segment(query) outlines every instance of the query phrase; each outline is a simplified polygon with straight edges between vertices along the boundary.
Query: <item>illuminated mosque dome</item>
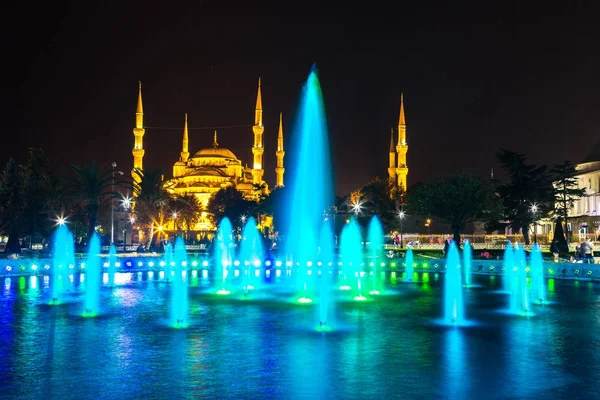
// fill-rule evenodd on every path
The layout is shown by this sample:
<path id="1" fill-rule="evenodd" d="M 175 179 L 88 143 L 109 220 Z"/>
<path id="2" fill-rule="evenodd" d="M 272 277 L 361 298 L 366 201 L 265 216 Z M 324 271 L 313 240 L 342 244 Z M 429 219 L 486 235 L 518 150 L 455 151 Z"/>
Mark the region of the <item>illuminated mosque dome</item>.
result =
<path id="1" fill-rule="evenodd" d="M 226 148 L 219 147 L 217 140 L 217 131 L 214 131 L 213 147 L 200 149 L 190 158 L 188 152 L 182 152 L 179 160 L 173 165 L 173 178 L 167 182 L 167 187 L 170 193 L 179 195 L 190 194 L 196 195 L 203 205 L 206 205 L 211 195 L 223 188 L 234 186 L 239 190 L 243 187 L 252 189 L 253 178 L 252 171 L 242 166 L 242 162 L 235 155 L 232 151 Z M 187 133 L 187 118 L 186 116 L 185 129 Z M 244 193 L 250 197 L 252 193 Z M 249 182 L 249 185 L 242 185 Z"/>
<path id="2" fill-rule="evenodd" d="M 234 153 L 228 149 L 219 147 L 208 148 L 202 149 L 195 153 L 192 157 L 192 159 L 201 159 L 222 158 L 234 160 L 238 160 Z"/>

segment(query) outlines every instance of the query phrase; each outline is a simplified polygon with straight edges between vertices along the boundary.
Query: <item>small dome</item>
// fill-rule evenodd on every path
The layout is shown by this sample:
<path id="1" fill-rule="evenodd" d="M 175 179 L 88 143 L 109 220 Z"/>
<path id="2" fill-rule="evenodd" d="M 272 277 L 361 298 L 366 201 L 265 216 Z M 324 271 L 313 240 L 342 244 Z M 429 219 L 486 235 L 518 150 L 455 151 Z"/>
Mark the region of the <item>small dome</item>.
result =
<path id="1" fill-rule="evenodd" d="M 225 158 L 229 158 L 237 160 L 237 158 L 229 149 L 217 147 L 207 148 L 200 150 L 194 154 L 193 158 L 207 158 L 214 157 Z"/>

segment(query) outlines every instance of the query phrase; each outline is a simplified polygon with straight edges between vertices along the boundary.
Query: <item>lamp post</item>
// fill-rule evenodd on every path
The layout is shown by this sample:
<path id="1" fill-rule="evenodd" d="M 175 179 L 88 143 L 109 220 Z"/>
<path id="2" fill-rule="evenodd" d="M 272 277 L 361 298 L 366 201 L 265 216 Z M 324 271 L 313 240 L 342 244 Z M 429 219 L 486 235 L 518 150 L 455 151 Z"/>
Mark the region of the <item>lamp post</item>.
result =
<path id="1" fill-rule="evenodd" d="M 109 243 L 113 244 L 114 242 L 114 178 L 115 169 L 117 164 L 113 161 L 111 165 L 112 165 L 112 193 L 111 195 L 113 196 L 111 199 L 111 242 Z"/>
<path id="2" fill-rule="evenodd" d="M 533 214 L 533 227 L 534 239 L 534 243 L 538 244 L 537 243 L 537 237 L 536 220 L 538 208 L 536 204 L 533 204 L 531 207 L 531 211 Z"/>
<path id="3" fill-rule="evenodd" d="M 177 212 L 173 212 L 172 215 L 174 224 L 175 236 L 175 237 L 178 236 L 179 231 L 177 223 L 177 218 L 178 214 Z"/>
<path id="4" fill-rule="evenodd" d="M 112 190 L 111 197 L 111 242 L 109 243 L 113 244 L 114 242 L 114 195 L 115 187 L 114 189 L 115 184 L 114 177 L 115 172 L 117 172 L 121 175 L 125 174 L 121 171 L 115 171 L 116 166 L 117 166 L 116 162 L 113 161 L 111 165 L 112 167 L 112 187 L 111 192 Z"/>
<path id="5" fill-rule="evenodd" d="M 125 211 L 126 215 L 126 219 L 129 220 L 129 211 L 131 207 L 131 203 L 132 199 L 128 196 L 125 196 L 122 201 L 122 205 Z M 126 221 L 125 225 L 123 243 L 123 250 L 126 251 L 126 243 L 127 227 L 127 223 Z"/>
<path id="6" fill-rule="evenodd" d="M 400 245 L 402 249 L 403 247 L 403 220 L 405 216 L 405 212 L 404 211 L 400 211 L 398 215 L 400 219 Z"/>

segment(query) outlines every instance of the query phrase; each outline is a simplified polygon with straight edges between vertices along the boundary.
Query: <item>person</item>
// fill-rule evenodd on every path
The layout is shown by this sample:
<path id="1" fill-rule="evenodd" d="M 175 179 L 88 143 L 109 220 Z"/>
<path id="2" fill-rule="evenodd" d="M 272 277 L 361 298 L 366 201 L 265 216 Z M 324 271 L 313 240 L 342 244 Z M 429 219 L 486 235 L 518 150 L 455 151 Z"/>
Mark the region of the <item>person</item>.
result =
<path id="1" fill-rule="evenodd" d="M 445 257 L 447 256 L 450 245 L 450 239 L 445 239 L 444 241 L 443 256 Z"/>
<path id="2" fill-rule="evenodd" d="M 581 247 L 583 255 L 583 262 L 592 264 L 594 263 L 593 252 L 593 244 L 590 238 L 582 242 L 582 246 Z"/>
<path id="3" fill-rule="evenodd" d="M 574 262 L 578 262 L 582 260 L 583 256 L 583 251 L 581 241 L 580 244 L 575 247 L 574 260 Z"/>
<path id="4" fill-rule="evenodd" d="M 589 244 L 587 241 L 588 240 L 584 240 L 580 242 L 579 251 L 579 258 L 582 260 L 583 264 L 587 262 L 586 258 L 588 257 L 587 254 L 591 253 L 591 250 Z"/>
<path id="5" fill-rule="evenodd" d="M 550 247 L 550 249 L 551 253 L 555 254 L 559 253 L 559 248 L 558 241 L 556 238 L 552 243 Z"/>

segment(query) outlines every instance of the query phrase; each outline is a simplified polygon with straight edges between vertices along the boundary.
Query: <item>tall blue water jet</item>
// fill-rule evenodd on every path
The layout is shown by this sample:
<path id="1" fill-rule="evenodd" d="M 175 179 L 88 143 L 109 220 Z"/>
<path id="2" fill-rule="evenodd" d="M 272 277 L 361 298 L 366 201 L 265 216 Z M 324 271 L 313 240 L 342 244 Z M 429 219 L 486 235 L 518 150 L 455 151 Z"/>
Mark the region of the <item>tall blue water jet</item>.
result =
<path id="1" fill-rule="evenodd" d="M 473 286 L 472 281 L 472 248 L 469 241 L 465 239 L 463 243 L 463 266 L 465 282 L 465 287 L 469 287 Z"/>
<path id="2" fill-rule="evenodd" d="M 546 292 L 543 260 L 540 248 L 537 243 L 533 247 L 530 254 L 531 291 L 531 297 L 533 302 L 537 304 L 544 304 L 546 301 Z"/>
<path id="3" fill-rule="evenodd" d="M 256 274 L 257 268 L 260 268 L 265 257 L 262 238 L 262 235 L 258 229 L 255 218 L 251 216 L 247 219 L 242 231 L 242 239 L 239 248 L 239 256 L 238 258 L 242 266 L 244 283 L 244 293 L 247 294 L 249 289 L 250 290 L 254 289 L 259 279 L 257 279 Z"/>
<path id="4" fill-rule="evenodd" d="M 115 287 L 115 277 L 117 266 L 118 261 L 116 247 L 114 243 L 111 243 L 109 248 L 108 263 L 108 287 Z"/>
<path id="5" fill-rule="evenodd" d="M 103 273 L 102 268 L 103 268 L 101 256 L 101 246 L 99 236 L 95 233 L 94 233 L 89 243 L 88 253 L 85 266 L 85 283 L 84 306 L 83 316 L 95 316 L 99 314 L 99 303 L 101 282 L 101 278 Z"/>
<path id="6" fill-rule="evenodd" d="M 320 271 L 315 278 L 319 280 L 319 313 L 318 317 L 320 329 L 328 329 L 331 325 L 330 321 L 334 313 L 333 288 L 333 282 L 334 278 L 332 272 L 336 267 L 334 237 L 332 228 L 330 223 L 326 223 L 322 225 L 319 243 L 318 266 Z"/>
<path id="7" fill-rule="evenodd" d="M 526 257 L 524 249 L 521 245 L 516 245 L 514 249 L 514 260 L 513 275 L 510 296 L 510 312 L 519 315 L 530 315 L 529 299 L 529 295 L 527 282 Z"/>
<path id="8" fill-rule="evenodd" d="M 462 277 L 459 252 L 456 245 L 452 243 L 449 248 L 448 255 L 446 260 L 447 266 L 444 287 L 444 320 L 445 324 L 460 325 L 465 322 L 465 313 L 463 295 Z"/>
<path id="9" fill-rule="evenodd" d="M 342 230 L 339 249 L 340 258 L 343 264 L 343 273 L 342 278 L 344 281 L 342 287 L 350 286 L 348 284 L 356 279 L 357 287 L 357 294 L 355 299 L 360 300 L 365 300 L 362 291 L 362 266 L 364 259 L 363 240 L 360 227 L 356 219 L 352 217 L 347 225 L 346 224 Z"/>
<path id="10" fill-rule="evenodd" d="M 407 249 L 405 253 L 405 270 L 403 278 L 404 283 L 405 282 L 412 282 L 413 280 L 414 269 L 413 267 L 414 261 L 414 257 L 413 252 L 411 247 L 409 246 Z"/>
<path id="11" fill-rule="evenodd" d="M 292 176 L 288 187 L 291 197 L 287 203 L 289 212 L 285 223 L 287 230 L 285 248 L 288 254 L 287 259 L 292 259 L 293 265 L 300 268 L 299 275 L 300 287 L 303 292 L 302 299 L 306 294 L 306 286 L 308 278 L 308 264 L 314 260 L 318 252 L 318 237 L 321 231 L 321 227 L 325 220 L 325 214 L 334 204 L 333 188 L 328 137 L 322 94 L 316 69 L 314 65 L 302 90 L 298 114 L 291 135 L 293 144 L 291 148 L 298 151 L 292 154 L 291 168 Z"/>
<path id="12" fill-rule="evenodd" d="M 228 217 L 225 217 L 220 221 L 216 237 L 214 239 L 215 275 L 215 283 L 220 286 L 217 292 L 219 294 L 229 294 L 228 285 L 228 271 L 232 266 L 234 249 L 234 245 L 232 231 L 232 226 Z"/>
<path id="13" fill-rule="evenodd" d="M 375 295 L 380 293 L 378 284 L 379 280 L 378 273 L 380 264 L 382 263 L 385 258 L 384 253 L 384 230 L 381 221 L 378 216 L 372 216 L 369 222 L 367 234 L 367 241 L 369 244 L 369 251 L 371 271 L 371 280 L 372 282 L 370 294 Z"/>
<path id="14" fill-rule="evenodd" d="M 182 327 L 186 325 L 188 320 L 188 310 L 189 308 L 187 276 L 187 254 L 184 242 L 182 237 L 178 236 L 175 240 L 173 251 L 173 260 L 174 264 L 173 268 L 174 272 L 171 301 L 171 324 L 175 327 Z"/>
<path id="15" fill-rule="evenodd" d="M 515 265 L 514 258 L 514 250 L 511 242 L 507 240 L 503 258 L 503 287 L 506 292 L 511 293 L 516 278 L 514 269 Z"/>
<path id="16" fill-rule="evenodd" d="M 53 235 L 53 239 L 52 258 L 53 262 L 52 269 L 52 294 L 51 303 L 58 303 L 61 299 L 62 294 L 65 290 L 67 280 L 69 275 L 70 265 L 74 265 L 74 244 L 71 233 L 65 224 L 59 224 Z"/>

